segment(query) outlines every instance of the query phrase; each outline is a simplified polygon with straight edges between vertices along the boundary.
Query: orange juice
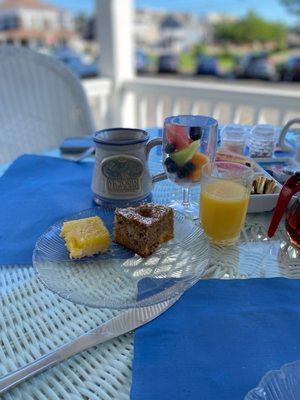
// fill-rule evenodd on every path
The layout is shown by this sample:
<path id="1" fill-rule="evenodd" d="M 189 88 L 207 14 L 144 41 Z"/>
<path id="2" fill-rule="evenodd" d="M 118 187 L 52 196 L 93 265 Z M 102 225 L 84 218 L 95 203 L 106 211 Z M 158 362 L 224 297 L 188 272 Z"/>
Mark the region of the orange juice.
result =
<path id="1" fill-rule="evenodd" d="M 202 187 L 200 200 L 201 204 L 200 209 L 202 226 L 206 234 L 215 242 L 229 244 L 238 238 L 244 222 L 247 210 L 249 198 L 249 192 L 246 187 L 239 183 L 234 181 L 224 180 L 213 180 Z"/>

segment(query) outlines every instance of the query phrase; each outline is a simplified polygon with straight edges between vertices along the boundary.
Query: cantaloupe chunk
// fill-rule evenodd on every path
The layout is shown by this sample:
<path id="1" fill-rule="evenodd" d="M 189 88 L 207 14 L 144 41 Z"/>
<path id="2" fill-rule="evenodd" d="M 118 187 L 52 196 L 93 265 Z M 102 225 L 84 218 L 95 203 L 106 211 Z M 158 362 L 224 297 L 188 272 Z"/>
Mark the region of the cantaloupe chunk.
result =
<path id="1" fill-rule="evenodd" d="M 205 154 L 198 152 L 196 152 L 190 161 L 195 165 L 195 169 L 189 174 L 188 178 L 195 182 L 200 180 L 201 176 L 201 170 L 204 164 L 206 164 L 209 160 L 209 159 Z"/>

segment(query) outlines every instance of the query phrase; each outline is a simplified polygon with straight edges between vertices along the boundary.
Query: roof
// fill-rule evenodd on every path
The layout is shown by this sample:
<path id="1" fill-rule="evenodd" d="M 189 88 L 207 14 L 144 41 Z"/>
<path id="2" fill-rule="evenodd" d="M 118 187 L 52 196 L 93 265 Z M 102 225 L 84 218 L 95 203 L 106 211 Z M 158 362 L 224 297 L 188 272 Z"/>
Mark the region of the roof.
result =
<path id="1" fill-rule="evenodd" d="M 1 35 L 2 39 L 7 40 L 27 40 L 38 39 L 45 40 L 50 37 L 56 40 L 61 40 L 68 39 L 72 36 L 73 32 L 63 30 L 59 30 L 54 32 L 42 31 L 31 30 L 25 29 L 13 29 L 1 32 Z"/>
<path id="2" fill-rule="evenodd" d="M 168 15 L 162 20 L 161 25 L 161 29 L 177 29 L 182 27 L 182 25 L 176 18 L 171 15 Z"/>
<path id="3" fill-rule="evenodd" d="M 48 4 L 45 3 L 39 0 L 2 0 L 0 3 L 0 11 L 2 10 L 16 8 L 28 8 L 42 10 L 57 10 L 58 8 L 52 5 Z"/>

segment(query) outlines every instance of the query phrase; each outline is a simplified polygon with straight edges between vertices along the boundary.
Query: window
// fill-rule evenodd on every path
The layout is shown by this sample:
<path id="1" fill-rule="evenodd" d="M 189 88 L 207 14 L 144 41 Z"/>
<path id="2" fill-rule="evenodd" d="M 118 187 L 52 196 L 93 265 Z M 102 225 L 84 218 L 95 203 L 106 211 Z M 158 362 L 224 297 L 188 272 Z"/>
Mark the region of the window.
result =
<path id="1" fill-rule="evenodd" d="M 46 29 L 49 29 L 50 27 L 50 25 L 49 20 L 45 19 L 43 23 L 43 27 Z"/>
<path id="2" fill-rule="evenodd" d="M 0 19 L 0 31 L 3 31 L 11 29 L 16 29 L 20 26 L 19 19 L 17 16 L 13 15 L 9 16 L 5 16 L 1 18 Z"/>

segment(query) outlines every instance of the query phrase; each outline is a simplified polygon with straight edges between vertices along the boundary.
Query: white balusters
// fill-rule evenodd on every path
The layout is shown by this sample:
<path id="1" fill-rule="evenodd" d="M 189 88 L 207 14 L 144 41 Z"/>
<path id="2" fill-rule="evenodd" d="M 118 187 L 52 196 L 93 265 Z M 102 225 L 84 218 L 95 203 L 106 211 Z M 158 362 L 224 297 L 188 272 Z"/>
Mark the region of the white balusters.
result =
<path id="1" fill-rule="evenodd" d="M 255 107 L 252 115 L 252 124 L 255 124 L 259 123 L 262 117 L 261 109 L 257 107 Z"/>
<path id="2" fill-rule="evenodd" d="M 136 105 L 133 112 L 134 116 L 133 123 L 140 127 L 157 125 L 161 126 L 165 115 L 176 115 L 184 113 L 210 115 L 217 118 L 221 117 L 222 122 L 227 122 L 251 124 L 261 122 L 282 124 L 292 112 L 300 115 L 300 93 L 294 92 L 262 88 L 244 87 L 229 87 L 228 85 L 211 83 L 202 83 L 184 80 L 152 78 L 133 78 L 124 83 L 120 95 L 122 94 L 120 106 L 125 112 L 126 120 L 121 121 L 123 125 L 128 125 L 128 117 L 131 113 L 129 103 L 136 101 Z M 98 96 L 105 99 L 100 101 L 102 125 L 114 124 L 114 120 L 105 122 L 107 114 L 117 105 L 111 103 L 110 95 L 113 89 L 108 80 L 103 78 L 84 82 L 88 97 Z M 133 95 L 134 99 L 129 101 L 129 94 Z M 94 100 L 93 105 L 100 107 Z M 128 107 L 122 107 L 126 101 Z"/>
<path id="3" fill-rule="evenodd" d="M 213 117 L 216 118 L 218 114 L 218 106 L 216 102 L 211 102 L 209 105 L 208 111 L 208 115 Z"/>
<path id="4" fill-rule="evenodd" d="M 282 112 L 284 111 L 279 111 L 277 117 L 277 124 L 278 126 L 282 126 L 283 125 L 285 121 L 284 122 L 285 114 Z"/>
<path id="5" fill-rule="evenodd" d="M 179 115 L 180 113 L 181 108 L 180 105 L 180 98 L 178 98 L 170 97 L 170 108 L 169 106 L 170 115 Z"/>
<path id="6" fill-rule="evenodd" d="M 239 123 L 243 122 L 241 120 L 241 108 L 237 106 L 235 109 L 234 113 L 233 122 L 234 123 Z"/>
<path id="7" fill-rule="evenodd" d="M 108 109 L 108 100 L 106 96 L 101 96 L 103 97 L 99 97 L 98 100 L 100 115 L 101 121 L 105 121 Z"/>
<path id="8" fill-rule="evenodd" d="M 194 115 L 198 114 L 198 109 L 199 109 L 197 101 L 193 100 L 191 100 L 189 104 L 189 112 L 188 112 L 189 114 Z"/>
<path id="9" fill-rule="evenodd" d="M 163 105 L 164 107 L 163 101 L 164 101 L 163 97 L 159 97 L 155 98 L 154 110 L 155 124 L 157 126 L 162 126 L 163 120 Z"/>
<path id="10" fill-rule="evenodd" d="M 148 120 L 147 109 L 148 101 L 146 94 L 144 95 L 138 95 L 136 99 L 136 111 L 137 127 L 143 129 L 149 126 Z"/>

